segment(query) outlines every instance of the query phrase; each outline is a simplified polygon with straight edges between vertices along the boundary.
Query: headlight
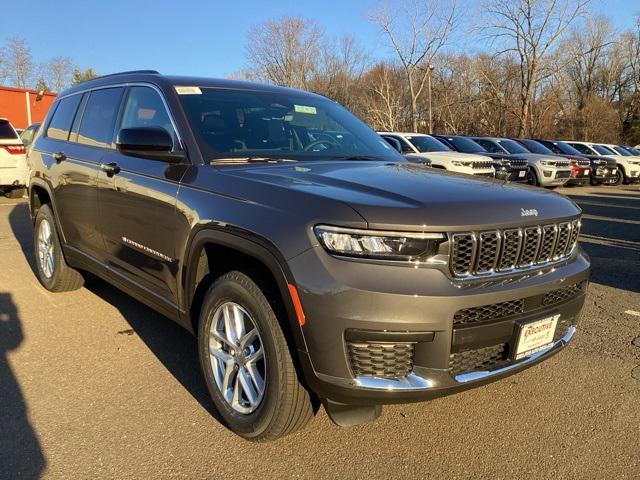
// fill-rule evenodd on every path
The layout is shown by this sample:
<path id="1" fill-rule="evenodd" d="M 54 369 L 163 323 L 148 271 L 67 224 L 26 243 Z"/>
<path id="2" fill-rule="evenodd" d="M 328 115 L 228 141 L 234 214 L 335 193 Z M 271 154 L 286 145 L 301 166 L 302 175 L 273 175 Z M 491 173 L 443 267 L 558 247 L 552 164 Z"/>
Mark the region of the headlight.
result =
<path id="1" fill-rule="evenodd" d="M 439 233 L 423 233 L 382 231 L 351 229 L 347 228 L 319 225 L 314 228 L 315 233 L 324 248 L 331 254 L 341 256 L 385 260 L 404 261 L 408 262 L 423 261 L 436 254 L 439 245 L 444 239 L 444 235 Z"/>
<path id="2" fill-rule="evenodd" d="M 456 160 L 452 160 L 452 164 L 456 166 L 461 166 L 468 167 L 472 166 L 473 161 L 466 161 Z"/>
<path id="3" fill-rule="evenodd" d="M 556 162 L 555 161 L 547 160 L 542 160 L 540 161 L 541 165 L 545 166 L 552 167 L 556 166 Z"/>

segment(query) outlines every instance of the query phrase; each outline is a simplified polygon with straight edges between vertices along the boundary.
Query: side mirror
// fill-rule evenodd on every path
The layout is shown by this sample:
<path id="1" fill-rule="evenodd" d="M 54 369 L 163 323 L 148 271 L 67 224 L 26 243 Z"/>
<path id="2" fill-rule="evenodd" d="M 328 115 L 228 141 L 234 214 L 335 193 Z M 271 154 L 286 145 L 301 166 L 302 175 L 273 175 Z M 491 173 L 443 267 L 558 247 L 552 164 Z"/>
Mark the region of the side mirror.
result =
<path id="1" fill-rule="evenodd" d="M 400 141 L 395 138 L 386 136 L 383 136 L 383 139 L 396 150 L 400 153 L 404 153 L 402 151 L 402 146 L 400 142 Z"/>
<path id="2" fill-rule="evenodd" d="M 159 127 L 136 127 L 134 128 L 124 128 L 119 131 L 116 141 L 117 148 L 124 154 L 173 163 L 179 163 L 184 159 L 185 155 L 181 152 L 172 152 L 173 146 L 173 139 L 169 133 L 163 128 Z"/>

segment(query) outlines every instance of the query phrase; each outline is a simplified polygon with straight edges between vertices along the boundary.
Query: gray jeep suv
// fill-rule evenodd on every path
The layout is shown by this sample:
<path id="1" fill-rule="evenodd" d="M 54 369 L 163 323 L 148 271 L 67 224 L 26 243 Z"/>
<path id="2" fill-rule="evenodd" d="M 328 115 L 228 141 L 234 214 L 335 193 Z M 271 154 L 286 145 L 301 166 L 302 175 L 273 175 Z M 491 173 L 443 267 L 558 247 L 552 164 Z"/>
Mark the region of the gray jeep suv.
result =
<path id="1" fill-rule="evenodd" d="M 296 90 L 236 81 L 164 76 L 150 70 L 110 75 L 80 84 L 60 94 L 32 144 L 29 192 L 38 279 L 50 292 L 81 288 L 84 272 L 93 272 L 196 334 L 202 372 L 214 404 L 228 427 L 249 440 L 270 440 L 304 427 L 322 402 L 333 422 L 346 427 L 376 418 L 382 404 L 421 401 L 475 387 L 522 370 L 558 352 L 574 335 L 588 283 L 589 261 L 578 245 L 581 210 L 569 199 L 548 191 L 434 170 L 407 161 L 374 132 L 338 104 L 326 98 Z"/>

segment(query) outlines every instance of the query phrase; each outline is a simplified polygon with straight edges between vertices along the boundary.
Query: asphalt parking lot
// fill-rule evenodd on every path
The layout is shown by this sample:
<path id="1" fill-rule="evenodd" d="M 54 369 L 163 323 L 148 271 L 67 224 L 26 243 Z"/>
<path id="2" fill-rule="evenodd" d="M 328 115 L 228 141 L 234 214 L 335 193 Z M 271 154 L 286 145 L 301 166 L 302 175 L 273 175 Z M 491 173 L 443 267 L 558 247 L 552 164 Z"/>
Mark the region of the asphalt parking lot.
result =
<path id="1" fill-rule="evenodd" d="M 585 210 L 582 244 L 593 260 L 592 281 L 579 330 L 573 343 L 552 359 L 517 375 L 482 388 L 427 403 L 385 407 L 382 418 L 371 424 L 344 430 L 333 425 L 322 410 L 304 431 L 270 444 L 252 444 L 238 438 L 218 422 L 201 377 L 193 338 L 178 326 L 100 280 L 91 279 L 83 290 L 64 294 L 51 294 L 41 288 L 33 273 L 32 232 L 25 201 L 0 200 L 0 478 L 307 478 L 640 478 L 640 187 L 636 186 L 558 189 L 573 198 Z"/>

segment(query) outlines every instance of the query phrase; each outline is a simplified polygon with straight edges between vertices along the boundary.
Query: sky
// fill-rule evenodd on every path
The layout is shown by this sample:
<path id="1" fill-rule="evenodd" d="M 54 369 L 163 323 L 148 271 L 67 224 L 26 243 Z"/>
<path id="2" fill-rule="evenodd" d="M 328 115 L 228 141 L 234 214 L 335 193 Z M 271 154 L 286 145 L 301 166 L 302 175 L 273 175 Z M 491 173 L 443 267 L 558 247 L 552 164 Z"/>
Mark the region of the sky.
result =
<path id="1" fill-rule="evenodd" d="M 154 0 L 59 0 L 55 3 L 44 0 L 30 0 L 26 9 L 23 2 L 3 1 L 2 17 L 11 21 L 0 21 L 0 44 L 10 37 L 23 37 L 31 48 L 35 63 L 45 62 L 55 56 L 70 57 L 75 64 L 84 69 L 90 67 L 101 74 L 134 69 L 156 69 L 162 73 L 217 77 L 224 77 L 239 71 L 246 65 L 245 48 L 248 30 L 256 24 L 285 15 L 314 19 L 324 30 L 327 37 L 355 36 L 373 57 L 390 56 L 391 52 L 379 30 L 367 18 L 370 11 L 378 4 L 378 0 L 237 0 L 231 1 L 209 0 Z M 640 0 L 592 0 L 592 11 L 606 15 L 620 30 L 632 27 L 634 14 L 640 13 Z M 461 0 L 465 9 L 477 10 L 477 0 Z"/>

